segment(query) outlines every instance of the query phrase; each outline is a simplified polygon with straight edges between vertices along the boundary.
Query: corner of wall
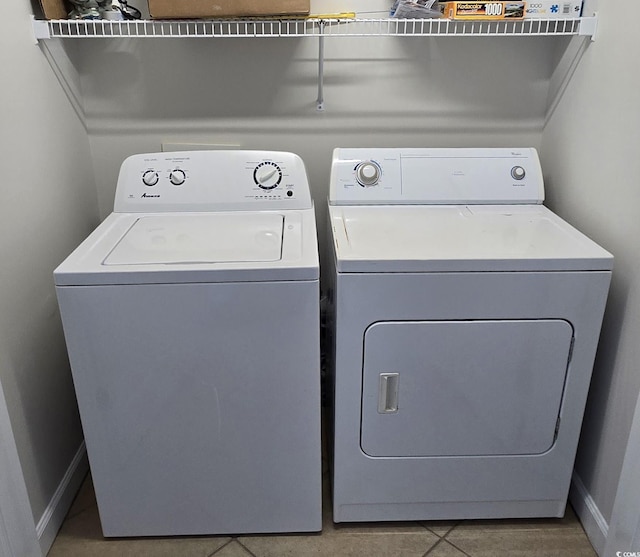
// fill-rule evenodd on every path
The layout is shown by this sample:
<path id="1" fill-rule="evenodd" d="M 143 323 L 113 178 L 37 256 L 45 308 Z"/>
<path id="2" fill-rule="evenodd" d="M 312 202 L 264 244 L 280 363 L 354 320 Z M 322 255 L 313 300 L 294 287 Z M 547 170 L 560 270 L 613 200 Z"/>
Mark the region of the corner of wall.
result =
<path id="1" fill-rule="evenodd" d="M 592 545 L 599 556 L 604 557 L 604 550 L 608 534 L 609 526 L 593 498 L 576 472 L 574 471 L 569 495 L 569 499 Z"/>
<path id="2" fill-rule="evenodd" d="M 36 530 L 43 556 L 47 554 L 51 547 L 69 509 L 89 469 L 85 445 L 83 441 L 47 506 L 36 526 Z"/>

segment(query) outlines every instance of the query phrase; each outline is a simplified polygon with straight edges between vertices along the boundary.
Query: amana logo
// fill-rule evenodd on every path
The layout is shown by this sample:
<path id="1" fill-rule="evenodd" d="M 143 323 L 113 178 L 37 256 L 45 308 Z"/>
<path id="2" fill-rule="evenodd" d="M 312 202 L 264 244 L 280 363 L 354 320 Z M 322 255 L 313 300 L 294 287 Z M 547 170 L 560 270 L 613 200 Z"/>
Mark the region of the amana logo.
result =
<path id="1" fill-rule="evenodd" d="M 146 192 L 144 193 L 143 193 L 141 197 L 144 198 L 158 198 L 161 196 L 158 194 L 147 194 Z"/>

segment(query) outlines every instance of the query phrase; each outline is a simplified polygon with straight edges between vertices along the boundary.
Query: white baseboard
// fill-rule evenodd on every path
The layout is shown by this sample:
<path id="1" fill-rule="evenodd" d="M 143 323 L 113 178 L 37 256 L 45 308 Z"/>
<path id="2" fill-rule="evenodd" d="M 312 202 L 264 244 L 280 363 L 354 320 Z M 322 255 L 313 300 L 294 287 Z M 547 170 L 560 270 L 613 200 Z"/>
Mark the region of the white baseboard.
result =
<path id="1" fill-rule="evenodd" d="M 83 441 L 54 494 L 37 524 L 36 531 L 42 551 L 42 555 L 46 555 L 51 547 L 69 509 L 88 471 L 88 462 L 85 445 Z"/>
<path id="2" fill-rule="evenodd" d="M 597 505 L 580 478 L 575 471 L 573 473 L 569 499 L 592 545 L 599 556 L 604 557 L 605 544 L 608 534 L 609 526 L 600 511 Z"/>

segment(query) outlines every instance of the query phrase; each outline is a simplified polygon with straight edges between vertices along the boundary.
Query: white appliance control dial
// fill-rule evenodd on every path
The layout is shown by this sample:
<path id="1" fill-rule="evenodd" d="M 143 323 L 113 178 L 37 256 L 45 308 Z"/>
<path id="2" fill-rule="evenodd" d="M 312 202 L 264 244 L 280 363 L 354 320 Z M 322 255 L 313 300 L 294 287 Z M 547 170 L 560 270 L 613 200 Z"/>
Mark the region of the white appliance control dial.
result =
<path id="1" fill-rule="evenodd" d="M 178 186 L 183 184 L 186 180 L 186 172 L 183 170 L 178 168 L 171 171 L 169 177 L 171 184 Z"/>
<path id="2" fill-rule="evenodd" d="M 254 181 L 261 189 L 270 190 L 276 188 L 281 182 L 283 174 L 281 168 L 276 163 L 269 161 L 265 161 L 257 166 L 254 171 Z"/>
<path id="3" fill-rule="evenodd" d="M 146 170 L 142 175 L 142 182 L 147 186 L 154 186 L 158 184 L 159 178 L 159 173 L 154 170 Z"/>
<path id="4" fill-rule="evenodd" d="M 514 166 L 511 170 L 511 176 L 516 180 L 521 180 L 525 178 L 526 173 L 525 169 L 521 166 Z"/>
<path id="5" fill-rule="evenodd" d="M 366 161 L 359 163 L 356 167 L 356 179 L 361 186 L 366 187 L 376 185 L 379 181 L 381 172 L 379 167 L 374 161 Z"/>

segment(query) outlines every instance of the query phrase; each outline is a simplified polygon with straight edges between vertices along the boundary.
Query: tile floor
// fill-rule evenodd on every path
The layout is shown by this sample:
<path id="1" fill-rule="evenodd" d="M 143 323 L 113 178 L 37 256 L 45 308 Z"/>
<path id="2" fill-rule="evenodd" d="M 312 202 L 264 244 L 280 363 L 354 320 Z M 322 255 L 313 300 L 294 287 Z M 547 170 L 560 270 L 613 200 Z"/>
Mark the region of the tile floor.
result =
<path id="1" fill-rule="evenodd" d="M 102 536 L 91 477 L 88 476 L 75 500 L 49 553 L 49 557 L 259 557 L 375 557 L 379 556 L 420 557 L 597 557 L 573 511 L 569 507 L 564 519 L 458 521 L 454 522 L 421 522 L 333 525 L 331 518 L 329 495 L 325 492 L 324 511 L 324 527 L 322 533 L 306 535 L 264 535 L 229 537 L 222 536 L 206 537 L 118 539 L 105 540 Z"/>

